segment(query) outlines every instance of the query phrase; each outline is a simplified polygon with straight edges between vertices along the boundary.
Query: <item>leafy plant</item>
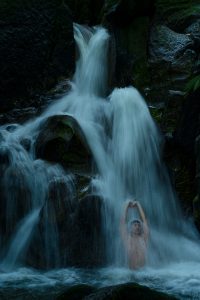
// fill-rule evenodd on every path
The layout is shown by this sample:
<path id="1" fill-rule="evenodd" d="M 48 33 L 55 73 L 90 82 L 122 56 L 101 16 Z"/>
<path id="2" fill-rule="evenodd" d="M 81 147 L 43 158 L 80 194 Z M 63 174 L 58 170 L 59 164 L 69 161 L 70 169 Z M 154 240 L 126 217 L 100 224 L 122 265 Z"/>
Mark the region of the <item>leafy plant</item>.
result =
<path id="1" fill-rule="evenodd" d="M 200 88 L 200 75 L 198 75 L 194 77 L 190 79 L 190 80 L 186 85 L 185 90 L 187 94 L 195 91 Z"/>
<path id="2" fill-rule="evenodd" d="M 200 13 L 200 8 L 199 1 L 197 0 L 156 0 L 156 6 L 158 13 L 169 20 L 167 21 L 174 22 L 178 22 L 187 17 L 195 13 Z"/>

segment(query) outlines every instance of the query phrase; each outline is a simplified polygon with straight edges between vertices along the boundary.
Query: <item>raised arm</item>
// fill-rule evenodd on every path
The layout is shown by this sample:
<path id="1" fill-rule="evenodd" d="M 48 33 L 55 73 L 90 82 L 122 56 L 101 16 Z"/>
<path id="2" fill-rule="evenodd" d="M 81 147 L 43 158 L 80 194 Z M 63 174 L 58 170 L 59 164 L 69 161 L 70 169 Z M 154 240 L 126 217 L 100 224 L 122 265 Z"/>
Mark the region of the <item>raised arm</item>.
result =
<path id="1" fill-rule="evenodd" d="M 143 209 L 138 201 L 135 201 L 134 205 L 137 207 L 140 215 L 140 217 L 143 223 L 145 237 L 147 238 L 149 234 L 149 231 L 146 217 L 144 212 Z"/>
<path id="2" fill-rule="evenodd" d="M 122 214 L 120 222 L 120 230 L 121 236 L 124 242 L 126 242 L 128 237 L 127 226 L 126 224 L 127 216 L 128 209 L 130 205 L 131 201 L 129 201 L 129 200 L 125 202 L 124 205 Z"/>

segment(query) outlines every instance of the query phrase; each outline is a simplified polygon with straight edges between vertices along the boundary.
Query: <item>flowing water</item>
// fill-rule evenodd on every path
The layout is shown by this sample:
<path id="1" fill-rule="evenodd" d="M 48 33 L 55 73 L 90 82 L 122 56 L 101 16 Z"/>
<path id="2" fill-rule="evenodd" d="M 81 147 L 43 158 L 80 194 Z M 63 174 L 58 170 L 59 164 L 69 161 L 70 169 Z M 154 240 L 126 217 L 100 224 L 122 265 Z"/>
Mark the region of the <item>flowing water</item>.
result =
<path id="1" fill-rule="evenodd" d="M 75 24 L 75 38 L 79 51 L 79 57 L 69 93 L 54 103 L 39 117 L 21 126 L 15 124 L 2 126 L 0 133 L 0 152 L 2 179 L 1 188 L 3 192 L 2 202 L 3 212 L 3 227 L 0 240 L 1 252 L 1 262 L 0 269 L 4 272 L 0 276 L 0 284 L 2 288 L 13 287 L 33 289 L 38 287 L 42 290 L 80 283 L 88 283 L 98 286 L 103 286 L 130 281 L 138 282 L 179 296 L 186 299 L 195 297 L 200 298 L 200 249 L 199 238 L 191 222 L 185 220 L 180 209 L 165 166 L 162 160 L 162 137 L 156 125 L 152 119 L 144 99 L 134 87 L 117 88 L 108 96 L 107 80 L 108 76 L 108 57 L 109 35 L 105 29 L 98 27 L 90 29 Z M 71 202 L 75 193 L 74 189 L 73 174 L 64 170 L 58 165 L 49 163 L 35 158 L 35 141 L 40 131 L 40 126 L 50 115 L 72 115 L 81 126 L 93 155 L 96 167 L 96 175 L 90 180 L 94 190 L 103 198 L 104 206 L 102 213 L 107 250 L 106 264 L 111 267 L 90 271 L 75 269 L 62 269 L 61 250 L 59 246 L 59 229 L 56 225 L 49 222 L 50 214 L 55 214 L 55 207 L 46 205 L 49 192 L 49 183 L 58 181 L 62 179 L 70 195 Z M 147 264 L 144 269 L 134 272 L 127 269 L 119 232 L 119 225 L 124 201 L 131 198 L 139 200 L 147 216 L 150 232 Z M 27 250 L 33 236 L 38 236 L 42 239 L 43 251 L 47 267 L 53 264 L 56 270 L 44 273 L 21 267 L 26 262 Z M 38 224 L 42 213 L 43 219 L 43 234 L 38 232 Z M 28 138 L 30 144 L 28 152 L 24 144 L 24 137 Z M 20 199 L 26 202 L 25 208 L 20 204 Z M 57 202 L 62 201 L 61 196 L 57 194 Z"/>

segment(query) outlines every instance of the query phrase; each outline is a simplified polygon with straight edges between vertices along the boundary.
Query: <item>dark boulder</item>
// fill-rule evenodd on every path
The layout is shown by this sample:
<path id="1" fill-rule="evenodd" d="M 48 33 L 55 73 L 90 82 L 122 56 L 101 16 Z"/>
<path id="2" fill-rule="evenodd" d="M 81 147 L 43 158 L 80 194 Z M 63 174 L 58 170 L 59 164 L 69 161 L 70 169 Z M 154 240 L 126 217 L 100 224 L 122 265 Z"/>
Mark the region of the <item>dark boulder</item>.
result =
<path id="1" fill-rule="evenodd" d="M 70 245 L 72 236 L 71 233 L 73 227 L 72 222 L 73 213 L 76 206 L 73 181 L 70 176 L 59 176 L 50 180 L 46 197 L 45 202 L 41 210 L 39 223 L 35 231 L 35 233 L 29 249 L 29 254 L 26 259 L 26 263 L 32 267 L 46 269 L 58 267 L 63 267 L 69 264 Z"/>
<path id="2" fill-rule="evenodd" d="M 200 233 L 200 134 L 196 139 L 195 147 L 196 157 L 196 178 L 197 190 L 197 194 L 193 201 L 193 214 L 195 222 L 196 225 Z"/>
<path id="3" fill-rule="evenodd" d="M 197 60 L 197 55 L 194 49 L 194 43 L 191 37 L 185 34 L 176 33 L 166 26 L 162 25 L 157 25 L 152 27 L 150 34 L 149 46 L 149 63 L 151 78 L 151 86 L 153 97 L 157 101 L 163 101 L 167 102 L 169 95 L 169 90 L 183 91 L 186 83 L 192 74 L 196 58 Z"/>
<path id="4" fill-rule="evenodd" d="M 73 256 L 72 260 L 74 265 L 84 267 L 92 267 L 99 266 L 105 263 L 105 242 L 103 232 L 102 219 L 103 199 L 98 196 L 92 195 L 88 195 L 80 200 L 75 214 L 74 221 L 74 237 L 73 246 L 72 250 Z"/>
<path id="5" fill-rule="evenodd" d="M 176 300 L 177 298 L 173 296 L 168 295 L 164 293 L 156 291 L 145 286 L 140 285 L 135 283 L 127 283 L 125 284 L 121 284 L 119 285 L 106 287 L 94 290 L 94 288 L 84 285 L 77 285 L 69 289 L 61 295 L 56 298 L 58 300 L 64 299 L 71 300 L 76 300 L 80 299 L 89 300 L 139 300 L 137 299 L 144 300 L 148 299 L 155 300 Z M 77 299 L 76 295 L 79 297 Z"/>
<path id="6" fill-rule="evenodd" d="M 79 300 L 83 299 L 87 296 L 92 293 L 97 289 L 93 287 L 85 284 L 79 284 L 81 285 L 76 285 L 69 288 L 67 290 L 57 297 L 56 296 L 56 300 Z"/>
<path id="7" fill-rule="evenodd" d="M 86 173 L 90 171 L 91 153 L 86 140 L 83 132 L 77 121 L 71 116 L 67 115 L 62 115 L 58 116 L 49 117 L 41 126 L 41 131 L 36 141 L 36 156 L 49 161 L 58 162 L 63 166 L 68 169 L 75 171 L 79 173 Z"/>
<path id="8" fill-rule="evenodd" d="M 0 55 L 1 59 L 0 64 L 0 79 L 1 83 L 0 92 L 0 99 L 1 111 L 6 111 L 14 107 L 30 106 L 29 100 L 32 96 L 32 102 L 35 95 L 46 91 L 56 84 L 61 76 L 68 76 L 73 72 L 74 66 L 74 52 L 73 27 L 71 18 L 67 7 L 62 1 L 56 0 L 48 1 L 50 0 L 18 0 L 14 1 L 10 0 L 2 0 L 0 3 Z"/>

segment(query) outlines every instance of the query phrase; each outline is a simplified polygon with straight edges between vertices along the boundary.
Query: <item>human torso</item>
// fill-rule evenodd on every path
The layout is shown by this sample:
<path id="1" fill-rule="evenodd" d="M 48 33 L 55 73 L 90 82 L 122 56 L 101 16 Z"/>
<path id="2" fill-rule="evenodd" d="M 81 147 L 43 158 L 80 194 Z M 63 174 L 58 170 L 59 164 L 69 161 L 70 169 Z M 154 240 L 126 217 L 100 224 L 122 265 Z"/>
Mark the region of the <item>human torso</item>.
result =
<path id="1" fill-rule="evenodd" d="M 145 239 L 143 235 L 139 236 L 131 236 L 128 238 L 127 245 L 127 251 L 129 266 L 130 268 L 135 269 L 139 268 L 145 265 L 146 257 L 146 249 L 147 247 Z"/>

